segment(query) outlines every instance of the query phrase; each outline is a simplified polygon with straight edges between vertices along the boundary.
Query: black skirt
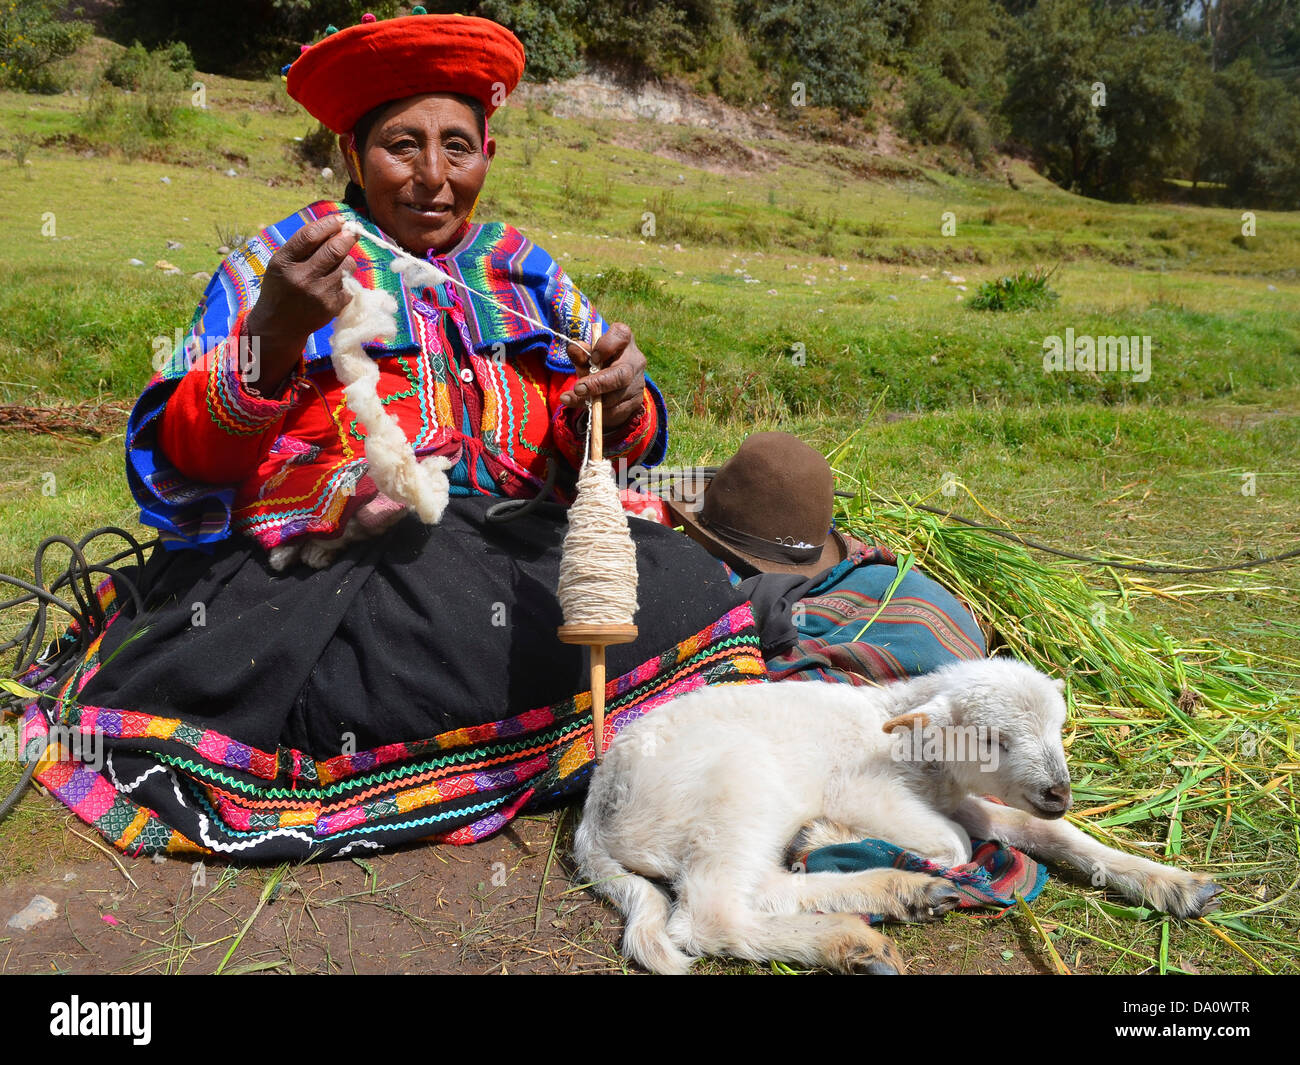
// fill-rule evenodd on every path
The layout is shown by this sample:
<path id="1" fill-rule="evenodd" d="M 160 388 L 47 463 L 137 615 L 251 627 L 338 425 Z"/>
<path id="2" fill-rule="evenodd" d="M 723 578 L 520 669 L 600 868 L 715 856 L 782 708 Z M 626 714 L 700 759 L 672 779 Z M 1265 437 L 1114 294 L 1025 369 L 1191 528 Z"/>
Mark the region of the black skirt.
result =
<path id="1" fill-rule="evenodd" d="M 357 838 L 387 844 L 431 834 L 461 842 L 487 834 L 527 804 L 576 792 L 585 782 L 591 756 L 589 676 L 585 648 L 560 643 L 555 631 L 563 621 L 555 594 L 567 511 L 550 504 L 512 522 L 487 522 L 488 498 L 455 498 L 436 527 L 406 517 L 381 536 L 349 546 L 328 569 L 274 572 L 262 548 L 243 539 L 222 542 L 213 553 L 155 550 L 142 569 L 126 569 L 144 601 L 139 613 L 127 598 L 65 688 L 61 720 L 102 733 L 110 757 L 98 773 L 123 799 L 173 830 L 169 838 L 155 824 L 145 850 L 191 848 L 277 858 L 336 850 Z M 653 522 L 631 519 L 639 576 L 636 642 L 607 648 L 609 740 L 619 727 L 661 702 L 702 684 L 763 679 L 765 674 L 749 607 L 716 560 L 689 539 Z M 100 830 L 123 849 L 132 849 L 119 826 L 128 808 Z M 53 773 L 51 790 L 83 795 Z"/>

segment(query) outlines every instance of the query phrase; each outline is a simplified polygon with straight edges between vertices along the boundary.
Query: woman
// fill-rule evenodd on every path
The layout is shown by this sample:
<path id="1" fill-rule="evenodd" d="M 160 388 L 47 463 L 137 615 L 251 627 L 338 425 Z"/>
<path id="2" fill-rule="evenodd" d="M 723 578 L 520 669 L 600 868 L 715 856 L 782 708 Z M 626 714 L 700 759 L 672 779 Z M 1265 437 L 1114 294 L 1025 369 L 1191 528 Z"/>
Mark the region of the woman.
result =
<path id="1" fill-rule="evenodd" d="M 318 203 L 265 230 L 225 261 L 204 295 L 187 341 L 141 395 L 127 429 L 128 477 L 145 522 L 158 527 L 164 544 L 141 569 L 127 571 L 143 606 L 118 597 L 95 644 L 57 691 L 58 722 L 102 735 L 108 755 L 101 767 L 63 757 L 42 768 L 40 780 L 122 849 L 142 853 L 196 849 L 243 859 L 291 859 L 425 838 L 467 843 L 499 829 L 519 810 L 581 789 L 593 755 L 584 652 L 555 639 L 561 617 L 554 597 L 565 513 L 551 502 L 507 523 L 488 519 L 490 504 L 537 495 L 551 456 L 565 494 L 584 448 L 586 398 L 603 403 L 606 456 L 653 464 L 664 456 L 666 412 L 628 327 L 603 322 L 550 257 L 508 226 L 471 222 L 495 149 L 486 120 L 523 73 L 523 48 L 506 29 L 478 18 L 419 15 L 350 27 L 307 49 L 288 71 L 289 93 L 339 134 L 350 174 L 349 204 Z M 662 526 L 634 521 L 640 582 L 637 642 L 609 648 L 607 734 L 666 699 L 701 685 L 765 679 L 752 612 L 707 552 Z M 387 287 L 398 303 L 396 338 L 368 346 L 381 371 L 378 394 L 420 454 L 448 458 L 453 501 L 436 527 L 407 516 L 384 530 L 392 511 L 365 476 L 364 435 L 327 360 L 333 320 L 342 308 L 345 269 L 367 287 Z M 331 536 L 356 516 L 381 532 L 348 548 L 326 569 L 272 569 L 270 551 L 309 536 Z M 448 285 L 409 294 L 389 268 L 391 253 L 342 229 L 344 219 L 434 262 L 483 296 Z M 577 380 L 586 356 L 510 312 L 546 320 L 554 331 L 590 345 L 600 370 Z M 45 722 L 29 714 L 29 736 Z"/>

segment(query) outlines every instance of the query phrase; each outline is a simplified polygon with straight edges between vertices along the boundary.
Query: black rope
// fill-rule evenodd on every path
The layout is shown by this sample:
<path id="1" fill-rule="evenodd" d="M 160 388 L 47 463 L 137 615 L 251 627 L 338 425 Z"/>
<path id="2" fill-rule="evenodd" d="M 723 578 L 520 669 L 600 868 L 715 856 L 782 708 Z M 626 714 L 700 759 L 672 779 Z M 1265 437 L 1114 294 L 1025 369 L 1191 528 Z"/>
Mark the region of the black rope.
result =
<path id="1" fill-rule="evenodd" d="M 908 504 L 898 500 L 885 500 L 932 513 L 958 522 L 967 526 L 1012 540 L 1024 546 L 1068 559 L 1111 568 L 1155 574 L 1188 575 L 1217 573 L 1243 570 L 1300 558 L 1300 548 L 1272 556 L 1240 562 L 1207 567 L 1194 567 L 1123 563 L 1066 551 L 1029 540 L 1011 530 L 974 521 L 951 512 L 920 504 Z"/>
<path id="2" fill-rule="evenodd" d="M 926 505 L 877 496 L 884 503 L 922 510 L 995 535 L 1009 539 L 1026 547 L 1068 559 L 1104 567 L 1151 574 L 1184 575 L 1209 574 L 1244 570 L 1300 558 L 1300 548 L 1267 557 L 1232 563 L 1206 567 L 1175 566 L 1118 562 L 1095 556 L 1090 556 L 1067 551 L 1028 539 L 1010 529 L 971 520 L 955 513 Z M 701 475 L 707 484 L 720 467 L 696 467 L 680 471 L 680 476 Z M 835 496 L 857 498 L 853 492 L 836 491 Z M 674 474 L 679 471 L 663 471 Z"/>
<path id="3" fill-rule="evenodd" d="M 48 625 L 48 608 L 53 605 L 77 621 L 77 647 L 87 643 L 89 631 L 101 628 L 104 621 L 103 611 L 98 602 L 90 575 L 98 573 L 113 578 L 116 586 L 130 595 L 138 614 L 143 611 L 143 602 L 134 583 L 112 566 L 132 554 L 140 567 L 144 565 L 144 549 L 157 543 L 157 537 L 141 545 L 130 533 L 116 526 L 105 526 L 94 529 L 76 542 L 64 536 L 51 536 L 41 541 L 34 552 L 32 581 L 0 573 L 0 582 L 17 587 L 27 594 L 0 602 L 0 611 L 34 601 L 38 604 L 36 614 L 18 636 L 0 645 L 0 654 L 18 646 L 19 651 L 11 670 L 12 676 L 19 676 L 36 664 L 42 650 Z M 91 564 L 86 560 L 85 549 L 93 540 L 105 536 L 114 536 L 125 540 L 129 546 L 99 563 Z M 45 554 L 56 545 L 67 548 L 72 557 L 63 572 L 47 585 L 44 579 Z M 55 593 L 66 587 L 71 591 L 75 606 Z"/>
<path id="4" fill-rule="evenodd" d="M 19 589 L 22 594 L 0 602 L 0 611 L 35 603 L 35 613 L 18 634 L 0 645 L 0 655 L 17 647 L 17 655 L 8 674 L 34 690 L 72 661 L 79 661 L 94 635 L 101 631 L 106 620 L 91 576 L 98 574 L 111 578 L 119 596 L 129 596 L 139 617 L 143 612 L 143 601 L 136 583 L 113 566 L 131 555 L 142 569 L 145 563 L 145 549 L 158 543 L 157 537 L 141 545 L 130 533 L 116 526 L 104 526 L 91 531 L 77 541 L 58 535 L 44 538 L 34 551 L 32 580 L 0 573 L 0 583 Z M 18 783 L 0 803 L 0 820 L 14 808 L 33 779 L 40 758 L 49 744 L 48 737 L 26 753 L 28 762 Z M 128 544 L 127 548 L 97 563 L 88 562 L 85 551 L 91 542 L 103 536 L 116 536 Z M 77 623 L 74 635 L 64 631 L 48 648 L 45 644 L 50 608 L 57 608 Z M 66 548 L 70 557 L 64 570 L 49 584 L 44 583 L 45 553 L 56 547 Z M 0 713 L 13 706 L 21 708 L 26 697 L 0 691 Z M 52 726 L 51 710 L 45 704 L 51 697 L 43 692 L 36 702 Z M 65 588 L 72 594 L 57 594 Z"/>
<path id="5" fill-rule="evenodd" d="M 38 746 L 33 742 L 32 749 L 27 752 L 29 761 L 18 783 L 0 803 L 0 820 L 4 819 L 18 803 L 26 789 L 30 785 L 40 759 L 49 745 L 48 736 Z"/>
<path id="6" fill-rule="evenodd" d="M 518 519 L 534 510 L 552 494 L 559 471 L 559 465 L 553 454 L 547 453 L 547 467 L 545 480 L 537 495 L 530 499 L 508 499 L 490 506 L 485 513 L 485 520 L 494 523 L 501 523 Z"/>

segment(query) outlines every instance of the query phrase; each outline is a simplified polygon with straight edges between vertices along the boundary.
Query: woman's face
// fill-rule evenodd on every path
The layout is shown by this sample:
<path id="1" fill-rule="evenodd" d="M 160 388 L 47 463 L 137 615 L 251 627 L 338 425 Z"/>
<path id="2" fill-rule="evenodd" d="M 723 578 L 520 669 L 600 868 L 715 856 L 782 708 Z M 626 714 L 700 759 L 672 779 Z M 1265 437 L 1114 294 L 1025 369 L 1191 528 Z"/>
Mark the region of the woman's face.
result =
<path id="1" fill-rule="evenodd" d="M 443 250 L 450 245 L 475 204 L 495 152 L 495 142 L 489 137 L 485 150 L 480 122 L 470 106 L 447 94 L 428 94 L 394 102 L 377 118 L 364 145 L 358 145 L 362 174 L 350 174 L 355 182 L 360 175 L 372 221 L 411 253 L 422 257 L 430 250 Z"/>

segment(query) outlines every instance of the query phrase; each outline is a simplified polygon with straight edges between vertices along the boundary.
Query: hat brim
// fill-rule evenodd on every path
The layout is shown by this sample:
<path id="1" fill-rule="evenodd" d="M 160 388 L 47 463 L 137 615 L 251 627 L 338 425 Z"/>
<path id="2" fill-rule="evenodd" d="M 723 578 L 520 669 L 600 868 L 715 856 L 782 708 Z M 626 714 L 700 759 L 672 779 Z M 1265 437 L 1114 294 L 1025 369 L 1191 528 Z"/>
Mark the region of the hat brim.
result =
<path id="1" fill-rule="evenodd" d="M 685 533 L 716 557 L 743 573 L 751 569 L 766 573 L 786 573 L 813 576 L 842 562 L 850 555 L 847 542 L 837 530 L 830 530 L 820 556 L 812 562 L 799 564 L 762 558 L 747 552 L 723 540 L 702 525 L 696 516 L 703 499 L 703 491 L 695 492 L 674 485 L 661 498 L 665 508 L 674 522 L 681 525 Z"/>
<path id="2" fill-rule="evenodd" d="M 430 93 L 456 93 L 479 100 L 490 116 L 521 79 L 525 61 L 523 45 L 507 28 L 489 20 L 470 16 L 424 14 L 365 23 L 340 30 L 306 49 L 287 70 L 288 94 L 334 133 L 349 133 L 361 117 L 382 104 Z"/>

